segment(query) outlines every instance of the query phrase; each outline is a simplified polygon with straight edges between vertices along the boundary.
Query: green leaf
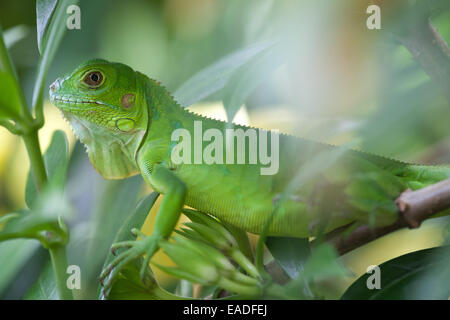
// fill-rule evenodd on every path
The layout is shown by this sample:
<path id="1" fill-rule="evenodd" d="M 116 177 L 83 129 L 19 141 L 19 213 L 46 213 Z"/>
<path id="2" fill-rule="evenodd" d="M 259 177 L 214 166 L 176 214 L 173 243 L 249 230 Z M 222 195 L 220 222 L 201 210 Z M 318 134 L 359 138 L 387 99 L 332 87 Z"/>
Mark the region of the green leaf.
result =
<path id="1" fill-rule="evenodd" d="M 50 215 L 41 215 L 42 211 L 34 212 L 27 210 L 21 210 L 20 213 L 15 213 L 12 219 L 8 219 L 6 223 L 0 232 L 0 241 L 6 241 L 11 239 L 20 238 L 40 239 L 40 235 L 43 230 L 54 231 L 58 229 L 57 217 Z"/>
<path id="2" fill-rule="evenodd" d="M 183 209 L 182 212 L 192 221 L 198 224 L 202 224 L 214 230 L 220 234 L 219 235 L 231 243 L 229 244 L 236 244 L 236 241 L 233 236 L 227 228 L 214 218 L 204 213 L 198 211 L 187 209 Z"/>
<path id="3" fill-rule="evenodd" d="M 4 31 L 3 35 L 6 48 L 10 48 L 16 44 L 18 42 L 24 39 L 29 33 L 31 28 L 28 26 L 22 24 L 10 28 Z"/>
<path id="4" fill-rule="evenodd" d="M 114 284 L 108 297 L 109 300 L 187 300 L 188 298 L 181 297 L 168 292 L 159 286 L 156 281 L 150 281 L 152 282 L 145 281 L 145 285 L 139 276 L 139 269 L 143 259 L 142 258 L 134 261 L 134 262 L 127 264 L 121 272 L 120 276 Z"/>
<path id="5" fill-rule="evenodd" d="M 219 60 L 215 63 L 198 72 L 188 80 L 179 88 L 175 91 L 174 96 L 177 101 L 181 104 L 187 106 L 200 101 L 217 92 L 223 89 L 236 71 L 243 65 L 249 62 L 257 55 L 273 46 L 273 42 L 264 41 L 250 45 L 244 48 L 226 56 Z"/>
<path id="6" fill-rule="evenodd" d="M 175 291 L 177 295 L 179 295 L 183 297 L 192 297 L 193 295 L 193 286 L 192 282 L 185 280 L 184 281 L 183 279 L 179 281 Z"/>
<path id="7" fill-rule="evenodd" d="M 443 299 L 447 300 L 450 296 L 450 246 L 447 246 L 416 251 L 396 258 L 379 265 L 380 271 L 381 289 L 368 289 L 367 283 L 369 278 L 373 274 L 364 274 L 353 283 L 342 296 L 342 299 L 349 300 L 353 299 L 384 300 L 399 299 L 403 300 L 412 299 Z"/>
<path id="8" fill-rule="evenodd" d="M 250 61 L 237 69 L 229 80 L 223 92 L 223 101 L 225 110 L 226 110 L 228 121 L 232 121 L 239 109 L 245 102 L 250 94 L 281 65 L 283 59 L 280 59 L 280 50 L 275 50 L 277 46 L 272 46 L 258 54 Z"/>
<path id="9" fill-rule="evenodd" d="M 204 241 L 204 238 L 202 237 L 196 232 L 190 229 L 186 228 L 181 228 L 181 230 L 175 229 L 177 230 L 174 230 L 175 233 L 180 235 L 188 239 L 193 240 L 200 241 Z"/>
<path id="10" fill-rule="evenodd" d="M 96 182 L 96 189 L 93 207 L 94 208 L 90 215 L 91 217 L 86 231 L 81 230 L 77 237 L 78 245 L 73 248 L 79 262 L 80 268 L 84 271 L 82 281 L 82 289 L 79 295 L 84 299 L 97 299 L 100 284 L 99 280 L 99 276 L 106 259 L 111 251 L 111 245 L 119 230 L 127 218 L 133 215 L 140 192 L 142 188 L 142 178 L 138 175 L 127 179 L 110 181 L 99 178 Z M 77 145 L 82 148 L 80 144 Z"/>
<path id="11" fill-rule="evenodd" d="M 310 254 L 309 242 L 308 238 L 273 237 L 268 237 L 266 241 L 266 245 L 272 255 L 286 273 L 293 279 L 298 277 L 299 273 L 304 270 L 304 265 Z"/>
<path id="12" fill-rule="evenodd" d="M 54 132 L 50 145 L 44 155 L 44 161 L 50 186 L 56 190 L 64 191 L 64 188 L 67 174 L 68 164 L 68 142 L 63 131 L 58 130 Z M 26 186 L 25 199 L 29 208 L 31 208 L 34 204 L 38 194 L 30 172 L 29 172 Z"/>
<path id="13" fill-rule="evenodd" d="M 130 240 L 134 240 L 135 236 L 131 232 L 132 228 L 141 229 L 149 212 L 153 206 L 157 199 L 160 194 L 156 192 L 152 192 L 139 202 L 134 212 L 131 213 L 122 225 L 118 231 L 114 239 L 113 243 Z M 110 252 L 106 258 L 104 266 L 108 265 L 113 259 L 114 255 Z"/>
<path id="14" fill-rule="evenodd" d="M 4 294 L 5 289 L 9 286 L 12 281 L 17 278 L 18 274 L 29 259 L 39 246 L 39 242 L 22 239 L 17 239 L 0 243 L 0 259 L 1 263 L 0 282 L 0 297 Z"/>
<path id="15" fill-rule="evenodd" d="M 186 280 L 191 282 L 194 283 L 199 283 L 205 285 L 209 285 L 209 282 L 201 277 L 198 277 L 198 275 L 193 275 L 192 273 L 176 267 L 170 267 L 161 265 L 155 262 L 152 262 L 152 264 L 164 272 L 173 277 Z"/>
<path id="16" fill-rule="evenodd" d="M 37 23 L 45 24 L 44 29 L 44 37 L 41 41 L 45 42 L 45 47 L 41 45 L 42 49 L 41 56 L 38 67 L 37 75 L 33 92 L 32 105 L 36 110 L 36 117 L 41 121 L 44 119 L 39 119 L 42 115 L 44 86 L 45 88 L 45 81 L 49 68 L 66 29 L 66 17 L 67 19 L 66 9 L 69 5 L 78 4 L 78 0 L 59 0 L 50 17 L 50 22 L 46 19 L 39 16 L 36 18 L 38 19 Z M 46 9 L 47 14 L 51 5 L 49 0 L 46 5 L 42 4 Z M 41 10 L 38 7 L 42 1 L 38 1 L 37 5 L 37 11 Z"/>
<path id="17" fill-rule="evenodd" d="M 174 236 L 174 239 L 176 239 L 175 244 L 179 246 L 184 249 L 195 252 L 200 255 L 203 255 L 204 257 L 203 261 L 209 261 L 213 263 L 220 269 L 226 272 L 233 271 L 235 270 L 235 268 L 224 254 L 216 248 L 205 243 L 204 242 L 192 240 L 177 236 Z"/>
<path id="18" fill-rule="evenodd" d="M 35 185 L 31 180 L 31 176 L 29 173 L 26 190 L 26 201 L 32 212 L 28 210 L 24 210 L 15 218 L 8 221 L 5 227 L 0 233 L 0 239 L 8 239 L 22 237 L 39 239 L 43 245 L 48 245 L 50 241 L 56 241 L 62 243 L 67 241 L 68 235 L 62 217 L 67 217 L 72 213 L 72 209 L 63 194 L 64 187 L 66 179 L 68 163 L 68 144 L 66 138 L 65 133 L 61 131 L 56 131 L 53 135 L 51 143 L 44 156 L 44 161 L 46 165 L 49 181 L 38 197 Z M 54 231 L 54 237 L 47 238 L 42 235 L 42 231 Z"/>
<path id="19" fill-rule="evenodd" d="M 349 273 L 339 261 L 339 257 L 334 247 L 330 245 L 325 243 L 318 246 L 313 250 L 310 257 L 304 265 L 304 272 L 300 274 L 304 280 L 309 281 L 317 280 L 318 281 L 332 278 L 349 276 Z"/>
<path id="20" fill-rule="evenodd" d="M 296 279 L 292 280 L 284 286 L 286 294 L 297 299 L 307 299 L 323 297 L 324 294 L 318 285 L 321 281 L 328 280 L 334 280 L 349 276 L 350 272 L 340 263 L 338 255 L 334 247 L 327 243 L 323 243 L 315 247 L 307 261 L 303 266 L 303 270 Z"/>
<path id="21" fill-rule="evenodd" d="M 3 71 L 0 71 L 0 87 L 2 91 L 0 95 L 0 119 L 8 119 L 17 120 L 21 118 L 20 105 L 19 95 L 17 86 L 12 75 L 7 73 Z"/>
<path id="22" fill-rule="evenodd" d="M 37 281 L 28 291 L 25 295 L 23 299 L 30 300 L 57 300 L 59 299 L 54 271 L 50 262 L 47 263 Z"/>
<path id="23" fill-rule="evenodd" d="M 227 240 L 227 239 L 223 237 L 221 233 L 217 232 L 216 229 L 210 227 L 204 224 L 192 222 L 190 224 L 189 222 L 184 224 L 200 235 L 205 241 L 221 250 L 225 250 L 230 248 L 230 244 Z"/>
<path id="24" fill-rule="evenodd" d="M 158 193 L 152 192 L 138 203 L 134 211 L 129 211 L 130 213 L 117 232 L 114 238 L 113 243 L 130 240 L 134 240 L 135 236 L 130 231 L 134 228 L 141 229 L 144 222 L 159 195 Z M 139 268 L 131 266 L 125 270 L 127 270 L 126 276 L 122 271 L 118 276 L 111 289 L 106 298 L 110 299 L 110 296 L 113 291 L 116 295 L 118 289 L 114 286 L 127 286 L 128 281 L 139 283 L 136 279 L 140 279 Z M 103 269 L 115 258 L 110 249 L 103 264 Z M 97 294 L 101 299 L 106 292 L 100 292 L 100 288 L 99 286 Z M 117 282 L 124 277 L 128 278 L 130 279 L 125 279 L 125 284 L 123 281 Z M 154 282 L 153 277 L 150 282 Z M 142 263 L 142 259 L 138 260 Z"/>
<path id="25" fill-rule="evenodd" d="M 36 0 L 36 15 L 37 23 L 36 21 L 37 29 L 37 40 L 39 52 L 42 54 L 42 48 L 45 48 L 45 44 L 47 39 L 47 33 L 50 22 L 51 17 L 56 7 L 58 0 Z"/>
<path id="26" fill-rule="evenodd" d="M 65 245 L 68 241 L 68 231 L 63 219 L 71 217 L 73 212 L 72 207 L 61 192 L 50 189 L 44 189 L 44 191 L 39 197 L 33 210 L 20 210 L 15 217 L 8 220 L 6 224 L 0 232 L 0 241 L 10 240 L 16 238 L 29 238 L 39 240 L 44 247 L 48 247 L 53 244 L 60 244 Z"/>
<path id="27" fill-rule="evenodd" d="M 450 245 L 450 220 L 447 224 L 447 226 L 444 230 L 444 234 L 445 242 L 446 245 Z"/>

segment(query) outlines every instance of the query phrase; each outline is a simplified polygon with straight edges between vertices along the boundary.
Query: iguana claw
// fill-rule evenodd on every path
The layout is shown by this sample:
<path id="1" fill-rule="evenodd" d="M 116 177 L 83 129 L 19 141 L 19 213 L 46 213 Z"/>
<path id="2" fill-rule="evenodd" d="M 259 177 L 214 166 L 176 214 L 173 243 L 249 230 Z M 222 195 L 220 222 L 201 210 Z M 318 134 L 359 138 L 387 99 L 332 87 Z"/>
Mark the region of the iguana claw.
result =
<path id="1" fill-rule="evenodd" d="M 140 234 L 143 238 L 139 239 L 139 240 L 119 242 L 112 245 L 111 250 L 115 253 L 117 249 L 127 248 L 126 250 L 118 255 L 101 273 L 99 278 L 100 282 L 103 287 L 102 291 L 106 293 L 110 290 L 117 276 L 126 265 L 136 259 L 145 254 L 145 258 L 140 270 L 140 277 L 144 282 L 146 269 L 150 259 L 159 248 L 159 242 L 160 238 L 155 236 L 145 236 Z"/>

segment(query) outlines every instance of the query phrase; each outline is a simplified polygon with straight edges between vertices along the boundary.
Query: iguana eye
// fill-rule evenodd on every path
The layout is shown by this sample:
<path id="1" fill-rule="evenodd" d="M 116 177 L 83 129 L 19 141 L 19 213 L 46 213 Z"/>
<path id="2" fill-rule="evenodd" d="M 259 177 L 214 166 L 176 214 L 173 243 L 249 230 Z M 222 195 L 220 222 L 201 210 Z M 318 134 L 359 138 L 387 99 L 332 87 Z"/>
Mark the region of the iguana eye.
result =
<path id="1" fill-rule="evenodd" d="M 90 86 L 93 87 L 99 86 L 102 82 L 103 80 L 103 76 L 101 72 L 97 71 L 94 71 L 89 73 L 84 77 L 83 81 Z"/>

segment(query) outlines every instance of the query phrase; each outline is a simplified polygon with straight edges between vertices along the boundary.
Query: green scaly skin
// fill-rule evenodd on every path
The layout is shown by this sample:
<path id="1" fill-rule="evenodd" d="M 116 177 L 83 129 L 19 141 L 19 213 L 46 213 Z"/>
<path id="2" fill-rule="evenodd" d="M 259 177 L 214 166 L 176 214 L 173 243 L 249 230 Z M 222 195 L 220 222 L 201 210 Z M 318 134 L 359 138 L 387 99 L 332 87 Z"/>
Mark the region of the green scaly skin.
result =
<path id="1" fill-rule="evenodd" d="M 70 75 L 62 79 L 57 79 L 50 88 L 50 98 L 70 123 L 76 135 L 86 146 L 92 165 L 107 179 L 119 179 L 140 173 L 151 187 L 164 195 L 157 217 L 153 234 L 140 240 L 114 244 L 113 248 L 127 248 L 103 273 L 103 277 L 110 276 L 105 285 L 109 285 L 117 272 L 128 262 L 142 255 L 146 255 L 145 266 L 156 251 L 160 240 L 169 237 L 175 226 L 183 206 L 188 205 L 232 225 L 253 233 L 260 233 L 265 222 L 272 212 L 281 194 L 293 177 L 318 155 L 338 149 L 336 147 L 284 135 L 280 135 L 279 152 L 279 172 L 274 175 L 260 175 L 260 164 L 187 164 L 175 165 L 171 160 L 171 152 L 174 144 L 171 140 L 172 132 L 178 128 L 186 128 L 193 136 L 194 121 L 201 121 L 203 129 L 215 128 L 224 133 L 228 123 L 203 117 L 188 111 L 180 106 L 159 83 L 125 65 L 101 60 L 91 60 L 81 65 Z M 327 167 L 296 188 L 286 200 L 281 203 L 267 234 L 275 236 L 307 237 L 316 234 L 319 225 L 326 232 L 353 222 L 380 226 L 392 223 L 397 219 L 397 208 L 394 201 L 406 188 L 417 189 L 450 177 L 450 168 L 413 165 L 353 150 L 347 150 Z"/>

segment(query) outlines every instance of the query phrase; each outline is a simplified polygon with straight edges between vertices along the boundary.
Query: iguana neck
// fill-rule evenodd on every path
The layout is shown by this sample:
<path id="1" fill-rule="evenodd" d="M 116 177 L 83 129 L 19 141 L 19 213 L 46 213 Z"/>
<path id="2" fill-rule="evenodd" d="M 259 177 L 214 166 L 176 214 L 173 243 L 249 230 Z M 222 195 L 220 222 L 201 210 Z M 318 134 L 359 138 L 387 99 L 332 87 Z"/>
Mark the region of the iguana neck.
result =
<path id="1" fill-rule="evenodd" d="M 147 78 L 148 84 L 147 97 L 149 112 L 149 122 L 148 131 L 145 140 L 154 142 L 161 141 L 169 145 L 171 136 L 174 130 L 181 128 L 187 129 L 192 134 L 195 121 L 201 121 L 204 129 L 215 128 L 220 130 L 225 129 L 227 125 L 226 122 L 210 118 L 194 113 L 183 107 L 172 97 L 165 87 L 158 82 Z"/>

